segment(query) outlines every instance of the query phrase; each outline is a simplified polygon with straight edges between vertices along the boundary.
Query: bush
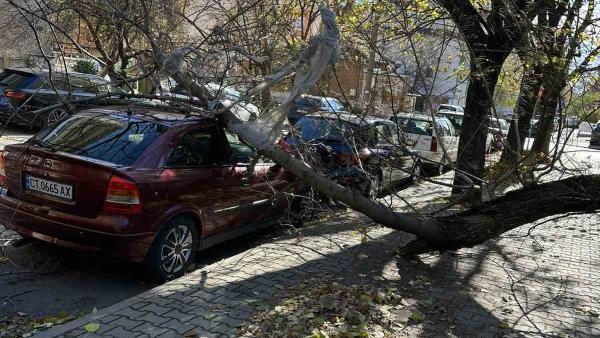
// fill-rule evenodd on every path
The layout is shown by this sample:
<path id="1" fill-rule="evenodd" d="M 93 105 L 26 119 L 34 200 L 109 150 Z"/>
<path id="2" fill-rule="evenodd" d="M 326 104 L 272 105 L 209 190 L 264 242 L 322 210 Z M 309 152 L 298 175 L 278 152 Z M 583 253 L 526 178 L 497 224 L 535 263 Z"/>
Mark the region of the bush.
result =
<path id="1" fill-rule="evenodd" d="M 98 70 L 97 66 L 93 61 L 81 59 L 82 60 L 77 60 L 73 66 L 72 65 L 72 70 L 79 73 L 96 75 L 98 74 Z"/>

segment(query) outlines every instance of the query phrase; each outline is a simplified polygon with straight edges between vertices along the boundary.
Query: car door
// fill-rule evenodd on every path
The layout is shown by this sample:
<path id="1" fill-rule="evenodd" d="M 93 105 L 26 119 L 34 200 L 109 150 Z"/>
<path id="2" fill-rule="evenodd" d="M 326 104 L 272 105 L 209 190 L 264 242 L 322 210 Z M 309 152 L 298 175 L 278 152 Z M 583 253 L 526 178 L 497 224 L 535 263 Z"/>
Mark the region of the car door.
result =
<path id="1" fill-rule="evenodd" d="M 457 158 L 458 150 L 459 137 L 458 133 L 451 122 L 449 120 L 445 119 L 444 120 L 444 121 L 447 126 L 448 135 L 446 136 L 448 144 L 447 151 L 450 158 L 452 162 L 456 162 Z"/>
<path id="2" fill-rule="evenodd" d="M 392 185 L 407 178 L 411 175 L 413 163 L 413 159 L 409 153 L 402 148 L 398 136 L 394 129 L 392 124 L 377 122 L 374 124 L 376 129 L 378 138 L 377 146 L 375 148 L 380 150 L 380 165 L 382 176 L 382 185 L 387 186 Z"/>
<path id="3" fill-rule="evenodd" d="M 281 166 L 262 156 L 258 156 L 255 150 L 241 140 L 238 136 L 225 131 L 227 139 L 232 155 L 232 161 L 235 180 L 239 182 L 239 194 L 244 196 L 244 203 L 242 209 L 242 219 L 240 224 L 252 224 L 280 214 L 286 210 L 287 200 L 283 193 L 291 188 L 290 182 L 286 178 L 285 172 Z"/>
<path id="4" fill-rule="evenodd" d="M 177 210 L 172 212 L 180 212 L 192 210 L 201 212 L 203 224 L 203 238 L 222 233 L 228 230 L 239 220 L 241 201 L 239 196 L 235 193 L 239 183 L 235 179 L 232 166 L 228 165 L 229 157 L 229 150 L 224 136 L 216 126 L 210 124 L 182 132 L 176 139 L 173 148 L 164 165 L 161 178 L 168 188 L 168 198 Z"/>

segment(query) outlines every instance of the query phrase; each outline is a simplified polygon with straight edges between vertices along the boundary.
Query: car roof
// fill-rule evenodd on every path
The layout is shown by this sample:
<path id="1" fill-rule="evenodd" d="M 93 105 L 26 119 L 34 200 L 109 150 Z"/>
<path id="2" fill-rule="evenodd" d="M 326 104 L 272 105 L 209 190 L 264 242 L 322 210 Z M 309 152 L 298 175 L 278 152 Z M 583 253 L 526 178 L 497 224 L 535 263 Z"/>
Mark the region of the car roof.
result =
<path id="1" fill-rule="evenodd" d="M 168 107 L 163 109 L 159 107 L 122 106 L 112 106 L 108 107 L 104 107 L 88 108 L 77 113 L 82 114 L 115 115 L 132 116 L 141 120 L 153 122 L 168 126 L 196 123 L 204 121 L 213 121 L 212 119 L 188 112 L 178 111 Z"/>
<path id="2" fill-rule="evenodd" d="M 341 113 L 321 112 L 317 112 L 306 115 L 306 117 L 312 117 L 330 119 L 335 119 L 355 124 L 361 125 L 372 124 L 377 122 L 384 123 L 388 124 L 393 122 L 387 119 L 372 116 L 368 116 L 362 117 L 352 114 L 348 113 Z"/>
<path id="3" fill-rule="evenodd" d="M 432 117 L 423 113 L 415 111 L 411 113 L 401 112 L 395 114 L 390 118 L 401 118 L 417 120 L 432 122 Z"/>
<path id="4" fill-rule="evenodd" d="M 25 73 L 37 75 L 48 75 L 50 72 L 50 70 L 46 69 L 19 68 L 5 68 L 4 71 L 10 71 L 20 73 Z M 52 73 L 62 75 L 66 74 L 70 76 L 81 78 L 94 79 L 104 79 L 98 75 L 81 73 L 78 72 L 53 70 Z"/>
<path id="5" fill-rule="evenodd" d="M 327 97 L 311 95 L 302 95 L 301 98 L 309 98 L 321 100 L 322 99 L 328 99 L 335 100 L 339 101 L 339 100 L 333 97 Z"/>
<path id="6" fill-rule="evenodd" d="M 462 112 L 451 111 L 449 110 L 443 110 L 443 109 L 437 112 L 437 114 L 455 115 L 458 116 L 464 116 L 464 113 Z"/>

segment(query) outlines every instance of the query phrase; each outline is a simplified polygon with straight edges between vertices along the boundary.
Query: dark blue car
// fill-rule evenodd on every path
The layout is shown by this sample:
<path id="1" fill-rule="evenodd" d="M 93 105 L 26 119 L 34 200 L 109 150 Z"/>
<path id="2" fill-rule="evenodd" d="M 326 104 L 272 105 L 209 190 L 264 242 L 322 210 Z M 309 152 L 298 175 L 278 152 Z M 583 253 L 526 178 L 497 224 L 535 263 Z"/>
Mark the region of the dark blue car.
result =
<path id="1" fill-rule="evenodd" d="M 0 73 L 0 120 L 4 123 L 23 125 L 31 127 L 40 127 L 52 124 L 63 119 L 71 112 L 72 105 L 66 105 L 41 114 L 35 113 L 38 109 L 61 103 L 84 98 L 91 98 L 98 95 L 123 92 L 99 76 L 72 72 L 67 73 L 55 71 L 50 74 L 47 70 L 13 69 L 6 69 Z"/>
<path id="2" fill-rule="evenodd" d="M 299 150 L 304 154 L 304 158 L 317 167 L 322 173 L 338 183 L 362 192 L 368 197 L 376 198 L 381 192 L 412 179 L 414 175 L 420 173 L 420 163 L 414 161 L 414 156 L 402 143 L 398 133 L 397 125 L 389 120 L 373 117 L 362 118 L 349 114 L 318 113 L 302 117 L 283 140 L 291 150 Z"/>
<path id="3" fill-rule="evenodd" d="M 294 125 L 299 119 L 306 115 L 320 111 L 327 112 L 343 112 L 345 109 L 343 105 L 337 99 L 329 97 L 312 96 L 308 95 L 303 95 L 294 102 L 288 113 L 288 118 L 290 125 Z"/>

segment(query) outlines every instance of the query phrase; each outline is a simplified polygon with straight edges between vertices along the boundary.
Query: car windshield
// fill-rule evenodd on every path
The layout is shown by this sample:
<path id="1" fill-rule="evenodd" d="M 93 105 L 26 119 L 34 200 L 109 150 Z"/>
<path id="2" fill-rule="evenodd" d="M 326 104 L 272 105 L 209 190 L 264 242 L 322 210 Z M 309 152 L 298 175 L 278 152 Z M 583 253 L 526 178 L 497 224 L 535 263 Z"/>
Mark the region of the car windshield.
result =
<path id="1" fill-rule="evenodd" d="M 339 120 L 327 119 L 319 117 L 302 117 L 293 127 L 298 130 L 302 139 L 306 141 L 322 140 L 323 141 L 343 141 L 348 134 L 352 132 L 352 126 L 348 123 Z"/>
<path id="2" fill-rule="evenodd" d="M 432 123 L 428 121 L 424 120 L 410 118 L 398 117 L 396 120 L 398 125 L 403 132 L 420 135 L 427 135 L 432 136 Z"/>
<path id="3" fill-rule="evenodd" d="M 456 129 L 460 130 L 463 122 L 463 117 L 462 115 L 446 114 L 439 114 L 442 116 L 446 118 L 451 122 L 455 129 Z"/>
<path id="4" fill-rule="evenodd" d="M 37 139 L 59 151 L 70 153 L 126 166 L 131 165 L 152 142 L 168 128 L 156 123 L 119 115 L 110 115 L 88 114 L 75 114 L 53 128 L 49 128 L 41 132 Z"/>
<path id="5" fill-rule="evenodd" d="M 325 98 L 324 103 L 322 108 L 325 110 L 330 111 L 340 111 L 344 110 L 344 108 L 342 104 L 336 99 L 332 98 Z"/>

